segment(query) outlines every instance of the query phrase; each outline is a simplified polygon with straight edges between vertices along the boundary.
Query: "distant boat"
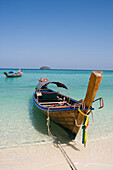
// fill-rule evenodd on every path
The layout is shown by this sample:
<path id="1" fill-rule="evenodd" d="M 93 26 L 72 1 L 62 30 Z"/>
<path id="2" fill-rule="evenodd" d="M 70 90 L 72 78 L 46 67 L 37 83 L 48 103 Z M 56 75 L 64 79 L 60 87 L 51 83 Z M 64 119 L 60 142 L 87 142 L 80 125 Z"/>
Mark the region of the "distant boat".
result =
<path id="1" fill-rule="evenodd" d="M 4 74 L 7 75 L 5 76 L 9 78 L 14 77 L 21 77 L 23 73 L 19 68 L 19 71 L 11 71 L 7 73 L 8 72 L 4 72 Z"/>
<path id="2" fill-rule="evenodd" d="M 36 89 L 33 95 L 33 100 L 35 104 L 38 108 L 44 115 L 45 116 L 49 118 L 49 116 L 51 120 L 60 125 L 67 130 L 73 137 L 73 140 L 77 135 L 77 134 L 81 126 L 83 126 L 83 140 L 84 146 L 86 143 L 87 133 L 87 129 L 89 122 L 89 115 L 94 109 L 93 107 L 92 109 L 92 104 L 96 95 L 97 91 L 99 87 L 103 76 L 103 72 L 101 71 L 93 71 L 90 77 L 86 95 L 85 99 L 83 100 L 78 101 L 72 98 L 69 97 L 71 96 L 66 96 L 60 93 L 48 88 L 47 87 L 48 84 L 53 84 L 57 85 L 58 88 L 64 88 L 68 90 L 68 88 L 63 84 L 59 82 L 53 81 L 49 81 L 46 79 L 41 78 L 39 81 L 39 83 L 36 87 Z M 104 99 L 100 98 L 96 100 L 100 100 L 100 107 L 98 108 L 102 108 L 104 104 L 103 105 L 103 100 Z"/>

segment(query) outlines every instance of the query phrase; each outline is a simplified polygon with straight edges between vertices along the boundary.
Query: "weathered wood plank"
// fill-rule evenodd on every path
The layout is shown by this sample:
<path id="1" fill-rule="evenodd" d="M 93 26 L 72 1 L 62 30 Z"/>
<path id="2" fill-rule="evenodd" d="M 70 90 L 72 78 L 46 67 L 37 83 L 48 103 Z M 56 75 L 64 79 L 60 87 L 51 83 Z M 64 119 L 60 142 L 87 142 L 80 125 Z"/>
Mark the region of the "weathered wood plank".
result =
<path id="1" fill-rule="evenodd" d="M 93 71 L 91 74 L 89 81 L 89 82 L 86 94 L 84 101 L 85 102 L 85 106 L 88 107 L 88 110 L 87 110 L 83 113 L 87 113 L 87 112 L 89 109 L 92 104 L 93 101 L 95 97 L 101 82 L 103 76 L 103 72 L 101 71 Z M 77 124 L 81 125 L 83 123 L 84 117 L 82 114 L 78 113 L 77 122 Z M 74 132 L 75 130 L 76 136 L 79 130 L 81 128 L 75 125 L 74 129 L 73 130 Z"/>

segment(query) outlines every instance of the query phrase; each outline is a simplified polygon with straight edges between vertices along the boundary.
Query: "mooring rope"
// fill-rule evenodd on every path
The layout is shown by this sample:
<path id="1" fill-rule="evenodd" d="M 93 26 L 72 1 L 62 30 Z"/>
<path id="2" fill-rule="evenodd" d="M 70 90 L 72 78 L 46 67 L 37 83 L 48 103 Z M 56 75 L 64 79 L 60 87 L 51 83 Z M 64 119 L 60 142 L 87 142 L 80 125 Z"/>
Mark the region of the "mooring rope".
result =
<path id="1" fill-rule="evenodd" d="M 48 131 L 48 135 L 54 139 L 56 139 L 57 141 L 57 145 L 63 154 L 69 165 L 72 170 L 77 170 L 74 164 L 69 157 L 63 148 L 59 140 L 58 139 L 58 138 L 55 134 L 52 130 L 52 129 L 51 128 L 51 131 L 50 131 L 50 119 L 49 112 L 49 107 L 47 113 L 48 113 L 47 116 L 47 123 Z M 51 134 L 51 132 L 52 131 L 53 132 Z M 54 133 L 54 135 L 52 134 L 53 133 Z"/>
<path id="2" fill-rule="evenodd" d="M 55 135 L 54 137 L 50 130 L 50 120 L 49 111 L 49 107 L 47 113 L 48 113 L 47 116 L 47 123 L 48 131 L 48 135 L 52 137 L 54 139 L 56 139 Z"/>
<path id="3" fill-rule="evenodd" d="M 60 142 L 61 141 L 57 141 L 57 144 L 63 154 L 69 165 L 72 170 L 77 170 L 74 164 L 65 151 L 62 146 Z"/>

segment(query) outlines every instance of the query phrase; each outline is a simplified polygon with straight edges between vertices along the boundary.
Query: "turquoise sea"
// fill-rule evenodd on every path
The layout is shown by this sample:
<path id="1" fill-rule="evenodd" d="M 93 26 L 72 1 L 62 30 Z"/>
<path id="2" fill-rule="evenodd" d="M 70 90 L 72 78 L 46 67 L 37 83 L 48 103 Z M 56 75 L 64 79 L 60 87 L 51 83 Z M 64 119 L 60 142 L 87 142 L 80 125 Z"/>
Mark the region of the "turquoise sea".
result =
<path id="1" fill-rule="evenodd" d="M 44 143 L 53 142 L 52 138 L 48 136 L 47 128 L 46 123 L 46 118 L 40 113 L 36 107 L 33 102 L 32 96 L 39 79 L 43 77 L 43 78 L 47 78 L 51 81 L 59 81 L 65 84 L 69 88 L 71 97 L 77 99 L 77 100 L 84 99 L 87 88 L 88 82 L 91 72 L 90 70 L 31 70 L 23 70 L 23 74 L 22 77 L 14 78 L 6 78 L 3 72 L 11 70 L 1 69 L 0 72 L 0 147 L 5 147 L 9 146 L 30 144 L 37 143 Z M 103 79 L 99 88 L 96 98 L 103 97 L 105 106 L 102 110 L 98 110 L 99 102 L 96 103 L 92 106 L 95 106 L 95 109 L 93 113 L 94 118 L 94 122 L 92 125 L 92 119 L 90 115 L 90 125 L 88 129 L 88 140 L 95 140 L 99 139 L 106 138 L 113 136 L 113 71 L 103 71 Z M 68 134 L 59 126 L 51 122 L 51 126 L 56 135 L 65 142 L 65 141 L 69 140 Z M 76 140 L 81 142 L 82 131 L 81 129 L 76 139 Z"/>

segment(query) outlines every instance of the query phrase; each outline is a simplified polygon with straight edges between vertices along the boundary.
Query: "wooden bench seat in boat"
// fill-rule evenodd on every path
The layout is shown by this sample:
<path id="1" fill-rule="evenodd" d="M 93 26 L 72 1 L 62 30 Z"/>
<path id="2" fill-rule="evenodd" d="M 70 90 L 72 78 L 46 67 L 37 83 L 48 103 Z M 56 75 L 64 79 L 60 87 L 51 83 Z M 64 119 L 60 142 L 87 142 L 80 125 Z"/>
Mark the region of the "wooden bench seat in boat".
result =
<path id="1" fill-rule="evenodd" d="M 67 102 L 66 101 L 60 102 L 56 102 L 52 101 L 54 102 L 40 102 L 41 105 L 54 104 L 67 104 Z"/>

